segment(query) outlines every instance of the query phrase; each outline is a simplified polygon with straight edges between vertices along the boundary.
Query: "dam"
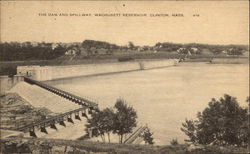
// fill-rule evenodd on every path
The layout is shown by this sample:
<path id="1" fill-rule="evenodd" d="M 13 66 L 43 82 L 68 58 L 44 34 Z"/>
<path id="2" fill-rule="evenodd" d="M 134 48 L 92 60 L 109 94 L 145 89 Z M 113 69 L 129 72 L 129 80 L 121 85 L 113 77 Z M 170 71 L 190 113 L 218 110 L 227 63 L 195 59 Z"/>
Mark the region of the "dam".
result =
<path id="1" fill-rule="evenodd" d="M 35 80 L 40 81 L 44 81 L 53 80 L 57 79 L 74 77 L 81 76 L 95 75 L 111 73 L 124 72 L 141 70 L 157 68 L 162 67 L 174 66 L 178 63 L 178 59 L 169 59 L 167 60 L 158 60 L 138 61 L 113 63 L 93 64 L 80 65 L 56 66 L 18 66 L 17 69 L 17 75 L 26 76 Z"/>
<path id="2" fill-rule="evenodd" d="M 92 112 L 98 111 L 98 107 L 96 103 L 88 98 L 80 97 L 68 92 L 49 85 L 40 81 L 51 81 L 59 79 L 65 79 L 79 76 L 83 76 L 96 75 L 118 73 L 152 69 L 173 66 L 177 64 L 177 60 L 158 60 L 154 61 L 148 61 L 115 63 L 101 64 L 78 65 L 70 66 L 17 66 L 17 75 L 11 78 L 6 76 L 1 78 L 1 90 L 5 92 L 17 93 L 23 98 L 29 102 L 33 107 L 40 108 L 44 107 L 48 109 L 54 113 L 54 116 L 41 121 L 35 122 L 31 124 L 16 128 L 20 131 L 29 132 L 29 135 L 35 137 L 48 137 L 52 134 L 45 135 L 43 133 L 47 134 L 53 129 L 57 130 L 63 126 L 66 127 L 66 122 L 71 123 L 79 125 L 78 120 L 82 120 L 81 116 L 87 118 L 91 115 Z M 55 137 L 61 136 L 59 135 L 53 135 L 55 132 L 51 135 Z M 42 132 L 42 136 L 39 132 Z M 9 91 L 5 89 L 10 89 Z M 75 118 L 74 120 L 73 115 Z"/>
<path id="3" fill-rule="evenodd" d="M 207 105 L 211 98 L 218 98 L 222 96 L 226 93 L 237 98 L 241 105 L 245 105 L 245 100 L 249 93 L 249 66 L 244 64 L 232 64 L 228 65 L 220 64 L 214 64 L 195 62 L 197 63 L 181 63 L 174 67 L 169 67 L 170 65 L 162 67 L 158 63 L 154 65 L 157 69 L 153 69 L 153 64 L 151 68 L 144 62 L 144 70 L 140 69 L 143 65 L 137 64 L 136 71 L 132 70 L 124 71 L 128 73 L 118 73 L 112 72 L 105 75 L 97 75 L 103 73 L 98 71 L 96 75 L 88 74 L 80 74 L 80 78 L 70 77 L 61 79 L 56 77 L 52 81 L 45 80 L 41 83 L 47 83 L 51 86 L 83 98 L 93 98 L 97 102 L 100 109 L 113 106 L 117 98 L 124 98 L 128 104 L 132 106 L 137 110 L 138 116 L 138 121 L 148 125 L 151 131 L 154 132 L 154 140 L 157 145 L 166 145 L 173 139 L 177 138 L 179 143 L 183 143 L 187 137 L 180 131 L 182 124 L 186 119 L 195 118 L 198 111 L 202 111 Z M 75 123 L 68 122 L 66 116 L 64 121 L 67 127 L 65 127 L 56 122 L 55 126 L 58 128 L 58 132 L 54 128 L 47 127 L 48 134 L 42 134 L 36 130 L 37 136 L 47 138 L 63 138 L 76 139 L 83 134 L 84 123 L 87 118 L 80 117 L 82 121 L 75 119 L 72 113 L 72 118 Z M 54 93 L 49 92 L 40 86 L 24 83 L 27 85 L 24 89 L 34 87 L 41 90 L 45 90 L 46 93 L 39 92 L 41 95 L 41 99 L 46 99 L 42 104 L 58 102 L 56 101 L 62 97 Z M 75 109 L 73 108 L 63 111 L 57 114 L 65 113 Z M 80 107 L 77 103 L 65 102 L 66 104 L 71 103 Z M 59 107 L 55 105 L 51 107 L 55 110 Z M 69 129 L 75 130 L 73 134 Z M 21 91 L 23 86 L 18 89 Z M 30 90 L 31 95 L 34 91 Z M 70 137 L 71 132 L 74 136 Z M 50 99 L 44 98 L 48 96 Z M 64 99 L 63 102 L 69 99 Z M 74 66 L 67 66 L 72 68 Z M 34 101 L 39 99 L 32 99 Z"/>
<path id="4" fill-rule="evenodd" d="M 21 82 L 15 85 L 9 92 L 16 93 L 30 103 L 33 107 L 40 108 L 44 108 L 48 109 L 54 113 L 47 117 L 46 115 L 45 119 L 39 121 L 35 121 L 27 125 L 23 126 L 16 126 L 15 130 L 26 132 L 29 132 L 29 135 L 25 134 L 28 136 L 37 137 L 37 131 L 40 137 L 46 137 L 51 136 L 51 134 L 47 135 L 41 134 L 43 133 L 48 134 L 52 129 L 59 130 L 57 128 L 69 126 L 65 124 L 66 122 L 75 124 L 77 120 L 81 121 L 83 119 L 80 117 L 88 118 L 94 112 L 98 112 L 98 104 L 86 99 L 53 87 L 43 83 L 24 77 L 24 82 Z M 79 121 L 78 124 L 79 126 Z"/>

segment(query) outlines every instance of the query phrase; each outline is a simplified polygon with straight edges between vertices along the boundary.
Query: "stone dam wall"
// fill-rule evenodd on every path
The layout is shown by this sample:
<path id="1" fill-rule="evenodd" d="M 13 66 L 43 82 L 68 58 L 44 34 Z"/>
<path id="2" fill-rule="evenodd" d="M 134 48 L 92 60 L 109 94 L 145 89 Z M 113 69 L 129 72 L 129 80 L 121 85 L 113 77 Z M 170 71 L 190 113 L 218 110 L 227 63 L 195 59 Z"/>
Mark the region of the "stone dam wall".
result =
<path id="1" fill-rule="evenodd" d="M 5 76 L 0 76 L 0 94 L 4 94 L 6 91 L 10 89 L 18 83 L 22 81 L 24 81 L 24 77 L 21 75 L 14 75 L 13 77 Z"/>
<path id="2" fill-rule="evenodd" d="M 74 77 L 94 75 L 121 72 L 126 72 L 130 71 L 143 70 L 157 68 L 172 66 L 176 65 L 179 61 L 176 59 L 167 59 L 163 60 L 146 60 L 142 61 L 124 62 L 111 63 L 95 64 L 76 65 L 58 66 L 38 66 L 34 65 L 28 66 L 17 66 L 17 75 L 13 76 L 14 77 L 4 76 L 0 76 L 0 94 L 4 94 L 5 92 L 9 90 L 13 87 L 19 82 L 24 80 L 24 76 L 27 77 L 31 78 L 38 81 L 47 81 Z"/>
<path id="3" fill-rule="evenodd" d="M 93 64 L 77 65 L 59 66 L 18 66 L 17 69 L 17 75 L 19 75 L 26 76 L 38 81 L 45 81 L 72 77 L 83 76 L 99 74 L 113 73 L 118 72 L 122 72 L 140 70 L 156 68 L 171 66 L 173 66 L 177 64 L 178 60 L 173 59 L 170 59 L 166 60 L 157 60 L 151 61 L 153 60 L 134 62 L 123 62 L 115 63 Z"/>
<path id="4" fill-rule="evenodd" d="M 211 63 L 218 64 L 245 64 L 249 63 L 249 58 L 247 57 L 242 58 L 244 57 L 242 57 L 238 57 L 240 58 L 213 58 L 211 62 Z"/>

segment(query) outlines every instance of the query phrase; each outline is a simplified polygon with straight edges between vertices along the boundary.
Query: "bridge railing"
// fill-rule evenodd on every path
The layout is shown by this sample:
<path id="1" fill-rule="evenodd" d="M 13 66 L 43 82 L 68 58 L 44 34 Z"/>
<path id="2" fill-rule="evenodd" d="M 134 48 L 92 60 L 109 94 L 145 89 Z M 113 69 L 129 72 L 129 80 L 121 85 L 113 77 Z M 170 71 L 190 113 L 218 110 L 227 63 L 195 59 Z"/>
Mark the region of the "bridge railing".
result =
<path id="1" fill-rule="evenodd" d="M 70 116 L 75 113 L 78 113 L 78 115 L 80 111 L 84 111 L 85 115 L 86 114 L 85 112 L 86 108 L 84 107 L 85 108 L 81 108 L 77 109 L 64 113 L 48 118 L 40 121 L 31 123 L 27 125 L 17 128 L 16 130 L 22 131 L 26 131 L 30 129 L 33 129 L 35 127 L 47 126 L 49 124 L 54 124 L 58 123 L 62 121 L 64 121 L 64 117 L 69 116 L 70 114 Z"/>
<path id="2" fill-rule="evenodd" d="M 143 131 L 144 133 L 146 129 L 147 131 L 148 127 L 146 126 L 142 126 L 140 127 L 133 133 L 123 142 L 129 144 L 130 144 L 134 142 L 138 137 L 140 137 L 141 134 L 142 136 Z"/>
<path id="3" fill-rule="evenodd" d="M 57 88 L 51 86 L 46 84 L 32 79 L 27 77 L 24 77 L 24 81 L 31 84 L 35 84 L 43 88 L 56 94 L 60 96 L 65 97 L 76 103 L 80 104 L 80 105 L 92 108 L 96 110 L 98 110 L 98 104 L 94 102 L 89 100 L 75 95 L 70 93 Z"/>

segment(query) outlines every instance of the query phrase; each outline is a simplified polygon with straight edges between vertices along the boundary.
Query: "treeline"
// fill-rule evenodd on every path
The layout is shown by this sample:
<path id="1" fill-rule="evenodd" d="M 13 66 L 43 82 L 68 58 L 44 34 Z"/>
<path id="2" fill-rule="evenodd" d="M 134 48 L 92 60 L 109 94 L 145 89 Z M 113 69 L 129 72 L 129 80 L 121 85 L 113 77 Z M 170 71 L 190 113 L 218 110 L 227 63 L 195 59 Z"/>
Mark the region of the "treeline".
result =
<path id="1" fill-rule="evenodd" d="M 64 54 L 66 50 L 66 48 L 59 45 L 55 48 L 53 48 L 52 43 L 41 43 L 33 44 L 30 42 L 20 43 L 14 42 L 10 42 L 12 43 L 0 43 L 0 61 L 13 61 L 32 60 L 48 60 L 56 58 Z"/>
<path id="2" fill-rule="evenodd" d="M 98 48 L 111 49 L 119 49 L 119 46 L 114 44 L 106 43 L 108 42 L 98 41 L 90 40 L 86 40 L 84 41 L 83 41 L 81 45 L 82 45 L 82 47 L 86 49 L 90 49 L 92 47 Z"/>
<path id="3" fill-rule="evenodd" d="M 176 51 L 181 48 L 185 48 L 185 49 L 189 50 L 193 48 L 197 48 L 199 50 L 197 51 L 201 51 L 204 49 L 205 49 L 209 51 L 214 54 L 219 54 L 225 51 L 230 55 L 242 55 L 244 52 L 249 50 L 247 45 L 217 45 L 201 44 L 193 43 L 185 44 L 171 43 L 167 42 L 161 43 L 159 42 L 155 44 L 154 48 L 160 51 L 164 51 L 171 52 Z M 202 52 L 198 52 L 197 52 L 198 54 Z"/>
<path id="4" fill-rule="evenodd" d="M 107 52 L 112 53 L 114 49 L 115 50 L 119 49 L 119 46 L 105 42 L 99 41 L 90 40 L 86 40 L 81 43 L 80 42 L 68 43 L 52 43 L 40 42 L 42 43 L 34 42 L 25 42 L 21 43 L 17 42 L 9 42 L 0 43 L 0 61 L 12 61 L 33 60 L 49 60 L 57 58 L 61 56 L 65 55 L 66 51 L 70 50 L 74 50 L 76 55 L 77 54 L 81 54 L 84 52 L 88 56 L 93 55 L 95 51 L 93 50 L 98 49 L 107 49 Z"/>
<path id="5" fill-rule="evenodd" d="M 117 52 L 122 53 L 122 52 L 126 53 L 131 52 L 146 52 L 150 51 L 159 52 L 157 51 L 166 52 L 177 52 L 178 49 L 183 48 L 187 51 L 194 48 L 197 48 L 198 52 L 195 52 L 195 54 L 200 54 L 202 50 L 206 49 L 213 54 L 219 54 L 226 51 L 227 55 L 241 55 L 248 50 L 248 46 L 240 45 L 218 45 L 198 44 L 194 43 L 186 44 L 182 44 L 165 42 L 161 43 L 159 42 L 152 46 L 137 46 L 132 42 L 128 42 L 128 45 L 121 46 L 102 41 L 86 40 L 82 42 L 68 43 L 53 43 L 39 42 L 41 43 L 35 42 L 25 42 L 21 43 L 17 42 L 9 42 L 0 43 L 0 61 L 12 61 L 35 60 L 48 60 L 57 58 L 64 55 L 69 50 L 74 50 L 74 54 L 81 55 L 89 56 L 93 56 L 99 54 L 104 54 L 111 55 Z"/>

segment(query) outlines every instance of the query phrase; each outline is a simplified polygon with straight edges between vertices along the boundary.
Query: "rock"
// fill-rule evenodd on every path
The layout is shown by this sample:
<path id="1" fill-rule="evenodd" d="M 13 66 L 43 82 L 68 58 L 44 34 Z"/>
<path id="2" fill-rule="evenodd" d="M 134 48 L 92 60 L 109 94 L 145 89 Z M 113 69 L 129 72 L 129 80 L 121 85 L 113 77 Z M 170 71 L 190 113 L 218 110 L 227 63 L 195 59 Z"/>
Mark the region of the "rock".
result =
<path id="1" fill-rule="evenodd" d="M 17 143 L 16 146 L 18 148 L 24 145 L 24 143 L 20 142 L 21 143 Z"/>
<path id="2" fill-rule="evenodd" d="M 109 154 L 106 152 L 89 152 L 89 154 Z"/>
<path id="3" fill-rule="evenodd" d="M 191 152 L 197 150 L 203 150 L 206 148 L 202 145 L 198 145 L 192 144 L 191 145 L 187 147 L 187 151 Z"/>
<path id="4" fill-rule="evenodd" d="M 52 148 L 52 152 L 53 154 L 56 153 L 60 154 L 61 153 L 65 153 L 65 146 L 53 146 Z"/>
<path id="5" fill-rule="evenodd" d="M 74 153 L 75 153 L 88 154 L 89 152 L 85 150 L 76 148 L 74 151 Z"/>
<path id="6" fill-rule="evenodd" d="M 65 153 L 73 153 L 74 152 L 74 148 L 70 146 L 66 146 L 65 149 Z"/>

